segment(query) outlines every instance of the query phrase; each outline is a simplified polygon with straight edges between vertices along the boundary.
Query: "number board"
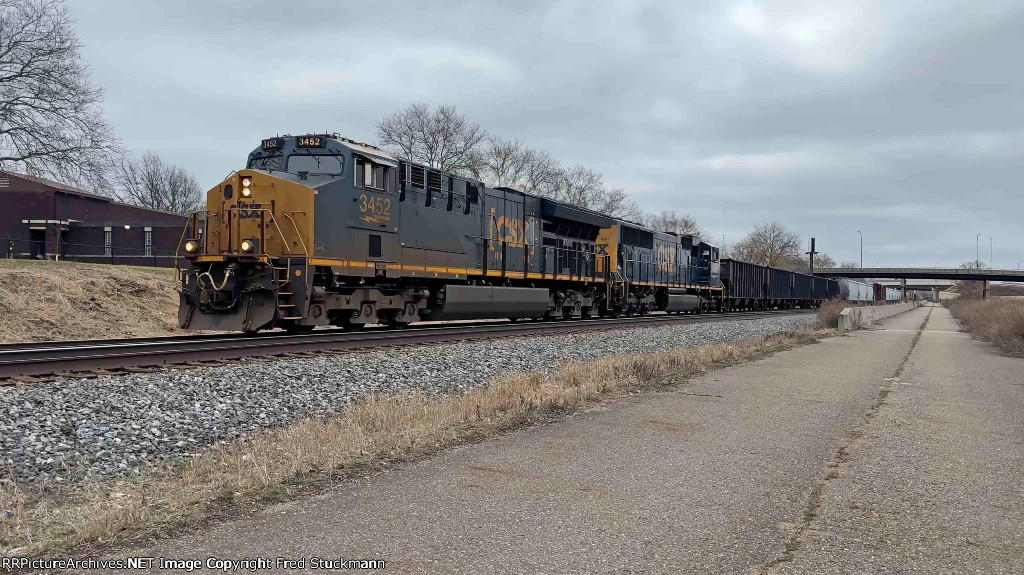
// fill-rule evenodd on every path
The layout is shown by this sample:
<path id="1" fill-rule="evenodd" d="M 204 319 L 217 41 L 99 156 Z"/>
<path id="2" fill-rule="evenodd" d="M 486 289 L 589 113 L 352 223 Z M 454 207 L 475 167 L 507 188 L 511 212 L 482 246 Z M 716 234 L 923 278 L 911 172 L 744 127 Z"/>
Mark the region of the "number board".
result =
<path id="1" fill-rule="evenodd" d="M 262 150 L 276 150 L 280 149 L 280 139 L 276 138 L 268 139 L 262 140 Z"/>
<path id="2" fill-rule="evenodd" d="M 296 146 L 300 148 L 321 148 L 325 147 L 325 141 L 323 137 L 319 136 L 302 136 L 297 138 L 297 142 Z"/>

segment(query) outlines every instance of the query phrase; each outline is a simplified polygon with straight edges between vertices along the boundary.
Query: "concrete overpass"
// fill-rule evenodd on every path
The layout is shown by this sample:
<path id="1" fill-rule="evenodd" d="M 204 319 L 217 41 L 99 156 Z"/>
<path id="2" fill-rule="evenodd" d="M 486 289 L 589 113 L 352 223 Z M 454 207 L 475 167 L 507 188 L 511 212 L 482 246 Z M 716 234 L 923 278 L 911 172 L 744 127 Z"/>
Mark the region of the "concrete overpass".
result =
<path id="1" fill-rule="evenodd" d="M 912 290 L 929 290 L 933 289 L 943 290 L 953 286 L 956 282 L 952 280 L 886 280 L 872 279 L 871 282 L 879 283 L 888 287 L 903 287 L 903 282 L 906 281 L 906 288 Z"/>
<path id="2" fill-rule="evenodd" d="M 989 281 L 1024 282 L 1024 271 L 1016 270 L 939 268 L 885 267 L 875 267 L 873 268 L 827 268 L 815 269 L 815 274 L 830 277 L 865 278 L 918 279 L 925 279 L 963 281 Z"/>
<path id="3" fill-rule="evenodd" d="M 936 299 L 938 290 L 947 288 L 957 281 L 984 281 L 983 298 L 988 299 L 989 281 L 1014 282 L 1024 282 L 1024 271 L 1020 270 L 942 268 L 881 267 L 872 268 L 824 268 L 815 270 L 815 274 L 830 277 L 862 278 L 863 279 L 888 278 L 899 280 L 899 285 L 905 298 L 907 289 L 932 289 Z M 929 280 L 936 282 L 929 285 L 923 282 Z M 890 286 L 890 282 L 878 281 Z M 937 283 L 945 279 L 945 283 Z"/>

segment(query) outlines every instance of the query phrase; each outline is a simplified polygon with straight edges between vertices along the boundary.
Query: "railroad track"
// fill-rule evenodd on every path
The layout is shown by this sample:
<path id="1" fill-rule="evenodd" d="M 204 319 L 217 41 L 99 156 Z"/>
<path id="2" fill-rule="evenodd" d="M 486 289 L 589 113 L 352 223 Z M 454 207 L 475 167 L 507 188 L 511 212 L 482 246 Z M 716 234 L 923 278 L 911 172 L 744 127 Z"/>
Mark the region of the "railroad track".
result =
<path id="1" fill-rule="evenodd" d="M 697 315 L 653 315 L 638 317 L 536 322 L 498 322 L 424 325 L 397 330 L 376 327 L 354 333 L 332 328 L 303 335 L 269 332 L 247 336 L 231 334 L 195 335 L 169 337 L 4 344 L 0 345 L 0 385 L 39 381 L 41 376 L 90 376 L 137 371 L 172 365 L 191 365 L 214 361 L 272 357 L 299 353 L 344 350 L 385 346 L 428 344 L 440 342 L 628 328 L 669 323 L 698 323 L 755 319 L 767 316 L 815 313 L 817 310 L 783 310 L 775 311 Z"/>

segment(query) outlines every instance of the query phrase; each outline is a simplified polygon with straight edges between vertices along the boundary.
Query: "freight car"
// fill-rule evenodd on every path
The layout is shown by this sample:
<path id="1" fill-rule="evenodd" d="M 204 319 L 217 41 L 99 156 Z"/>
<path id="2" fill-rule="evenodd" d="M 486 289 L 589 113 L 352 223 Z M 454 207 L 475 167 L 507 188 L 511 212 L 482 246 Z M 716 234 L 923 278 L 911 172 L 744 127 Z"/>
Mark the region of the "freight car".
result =
<path id="1" fill-rule="evenodd" d="M 855 302 L 871 302 L 875 301 L 873 284 L 862 282 L 848 278 L 837 278 L 839 290 L 839 299 Z"/>
<path id="2" fill-rule="evenodd" d="M 840 293 L 838 283 L 834 280 L 750 263 L 725 257 L 721 262 L 721 272 L 724 306 L 726 310 L 745 310 L 806 308 L 819 306 L 823 300 L 838 298 Z"/>
<path id="3" fill-rule="evenodd" d="M 181 243 L 188 266 L 179 271 L 179 326 L 192 329 L 256 331 L 276 327 L 302 333 L 328 323 L 353 330 L 377 321 L 399 328 L 417 320 L 582 318 L 587 316 L 722 310 L 723 304 L 718 247 L 694 238 L 656 232 L 641 225 L 507 188 L 487 188 L 481 181 L 395 158 L 378 148 L 329 133 L 268 138 L 249 154 L 246 166 L 208 191 L 206 209 L 191 216 Z"/>

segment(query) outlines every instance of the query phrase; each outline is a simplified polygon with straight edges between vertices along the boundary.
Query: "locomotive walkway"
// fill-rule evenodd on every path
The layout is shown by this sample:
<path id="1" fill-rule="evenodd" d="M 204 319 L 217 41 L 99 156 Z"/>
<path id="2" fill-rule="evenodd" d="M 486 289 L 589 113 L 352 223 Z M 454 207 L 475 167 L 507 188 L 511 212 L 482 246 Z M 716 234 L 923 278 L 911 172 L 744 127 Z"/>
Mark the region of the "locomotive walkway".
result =
<path id="1" fill-rule="evenodd" d="M 1024 360 L 1003 357 L 988 345 L 971 340 L 942 307 L 922 307 L 858 332 L 702 376 L 674 389 L 643 394 L 594 409 L 563 422 L 512 432 L 500 439 L 454 449 L 432 459 L 351 484 L 315 499 L 272 507 L 260 515 L 157 544 L 142 554 L 175 558 L 338 557 L 388 560 L 387 573 L 1021 573 L 1024 567 Z"/>

